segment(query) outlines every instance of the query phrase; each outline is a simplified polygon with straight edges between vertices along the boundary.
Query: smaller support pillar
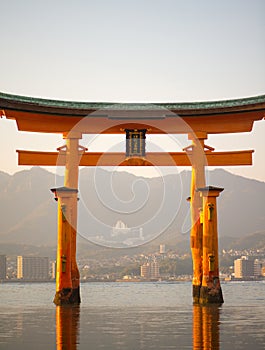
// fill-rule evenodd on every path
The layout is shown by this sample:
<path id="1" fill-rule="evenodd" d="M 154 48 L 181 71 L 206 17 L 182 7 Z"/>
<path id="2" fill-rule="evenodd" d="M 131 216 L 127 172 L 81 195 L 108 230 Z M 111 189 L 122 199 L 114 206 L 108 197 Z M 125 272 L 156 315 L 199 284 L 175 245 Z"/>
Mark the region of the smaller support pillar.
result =
<path id="1" fill-rule="evenodd" d="M 71 211 L 72 197 L 75 196 L 78 191 L 77 189 L 73 189 L 66 187 L 57 188 L 51 189 L 55 196 L 55 200 L 58 201 L 58 238 L 57 249 L 56 272 L 56 294 L 54 300 L 55 305 L 73 304 L 77 304 L 81 302 L 76 299 L 73 294 L 72 275 L 71 271 L 72 267 L 72 246 L 71 242 L 72 238 L 71 236 L 72 228 L 71 215 Z"/>
<path id="2" fill-rule="evenodd" d="M 216 199 L 223 190 L 223 188 L 208 186 L 209 187 L 199 188 L 197 190 L 203 198 L 203 275 L 202 284 L 200 292 L 200 304 L 223 304 L 223 299 L 219 276 L 218 247 L 217 217 L 217 208 Z"/>

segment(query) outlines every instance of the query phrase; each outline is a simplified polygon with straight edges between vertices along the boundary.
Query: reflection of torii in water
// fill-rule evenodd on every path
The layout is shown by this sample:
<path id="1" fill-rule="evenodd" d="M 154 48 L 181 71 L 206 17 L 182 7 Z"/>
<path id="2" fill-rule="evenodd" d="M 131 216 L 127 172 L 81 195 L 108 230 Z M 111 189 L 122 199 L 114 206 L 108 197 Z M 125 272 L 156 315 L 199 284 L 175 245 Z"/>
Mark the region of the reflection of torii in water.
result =
<path id="1" fill-rule="evenodd" d="M 191 247 L 193 263 L 193 301 L 203 303 L 222 303 L 221 288 L 219 282 L 216 202 L 216 198 L 221 190 L 211 187 L 205 188 L 205 174 L 204 169 L 206 165 L 215 166 L 252 165 L 252 151 L 224 152 L 214 152 L 213 148 L 206 146 L 204 142 L 210 134 L 251 132 L 254 121 L 263 119 L 265 111 L 265 96 L 260 96 L 242 99 L 223 101 L 191 103 L 135 104 L 117 104 L 73 102 L 49 100 L 18 96 L 0 93 L 0 108 L 7 119 L 15 119 L 19 130 L 24 131 L 54 133 L 61 133 L 66 141 L 66 146 L 58 148 L 58 152 L 40 152 L 18 151 L 20 165 L 54 166 L 58 165 L 65 166 L 64 187 L 53 190 L 58 201 L 58 232 L 56 294 L 54 302 L 58 304 L 71 303 L 80 303 L 79 280 L 79 273 L 76 262 L 76 241 L 78 174 L 78 165 L 85 166 L 137 165 L 144 166 L 192 166 L 191 194 L 190 199 L 192 227 L 191 232 Z M 89 152 L 78 144 L 83 134 L 118 134 L 126 132 L 126 153 L 111 153 Z M 192 144 L 182 152 L 157 152 L 145 153 L 145 134 L 188 134 Z"/>

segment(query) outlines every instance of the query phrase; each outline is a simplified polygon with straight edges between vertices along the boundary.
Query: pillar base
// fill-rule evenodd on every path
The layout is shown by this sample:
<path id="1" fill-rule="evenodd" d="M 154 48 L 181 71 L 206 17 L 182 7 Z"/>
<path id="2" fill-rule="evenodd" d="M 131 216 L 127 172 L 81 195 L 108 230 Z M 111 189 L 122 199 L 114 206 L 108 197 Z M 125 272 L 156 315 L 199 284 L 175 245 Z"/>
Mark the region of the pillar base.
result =
<path id="1" fill-rule="evenodd" d="M 72 300 L 74 300 L 74 304 L 79 304 L 81 303 L 80 290 L 80 286 L 76 287 L 78 288 L 73 288 L 72 291 Z"/>
<path id="2" fill-rule="evenodd" d="M 202 304 L 220 304 L 224 303 L 221 287 L 217 288 L 211 288 L 203 286 L 201 286 L 200 292 L 200 296 L 199 303 Z"/>
<path id="3" fill-rule="evenodd" d="M 201 285 L 194 285 L 192 286 L 193 290 L 193 303 L 195 304 L 199 304 L 200 299 L 200 295 Z"/>
<path id="4" fill-rule="evenodd" d="M 56 292 L 55 296 L 53 301 L 55 305 L 59 306 L 64 305 L 77 305 L 81 303 L 80 293 L 80 289 L 79 287 L 75 289 L 65 288 L 60 291 Z"/>

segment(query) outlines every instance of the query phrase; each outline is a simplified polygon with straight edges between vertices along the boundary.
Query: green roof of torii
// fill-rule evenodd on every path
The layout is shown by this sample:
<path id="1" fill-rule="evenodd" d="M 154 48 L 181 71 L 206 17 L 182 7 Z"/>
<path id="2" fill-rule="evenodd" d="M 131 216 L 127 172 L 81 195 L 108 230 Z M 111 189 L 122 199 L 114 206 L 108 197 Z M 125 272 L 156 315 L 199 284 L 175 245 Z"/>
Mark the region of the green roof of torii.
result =
<path id="1" fill-rule="evenodd" d="M 244 109 L 251 110 L 265 109 L 265 95 L 237 99 L 213 101 L 193 102 L 163 103 L 118 103 L 96 102 L 82 102 L 57 100 L 29 97 L 4 93 L 0 93 L 0 109 L 10 109 L 59 114 L 83 115 L 89 112 L 104 109 L 113 109 L 123 111 L 139 111 L 163 109 L 190 114 L 194 110 L 194 114 L 208 112 L 218 110 L 219 113 Z"/>

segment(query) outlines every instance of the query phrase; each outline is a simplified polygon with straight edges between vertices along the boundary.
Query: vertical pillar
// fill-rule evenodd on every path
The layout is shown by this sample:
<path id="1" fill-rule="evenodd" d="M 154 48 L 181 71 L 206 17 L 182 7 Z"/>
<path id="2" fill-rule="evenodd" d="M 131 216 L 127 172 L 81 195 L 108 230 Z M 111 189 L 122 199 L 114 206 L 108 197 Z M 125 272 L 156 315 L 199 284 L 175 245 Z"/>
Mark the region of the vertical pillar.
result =
<path id="1" fill-rule="evenodd" d="M 192 169 L 191 185 L 190 196 L 191 218 L 191 238 L 190 240 L 193 265 L 193 278 L 192 282 L 193 288 L 193 303 L 199 303 L 200 294 L 200 290 L 202 282 L 202 254 L 203 256 L 202 247 L 202 225 L 200 222 L 200 210 L 202 207 L 202 199 L 199 193 L 195 190 L 199 187 L 205 187 L 205 163 L 204 144 L 204 140 L 207 139 L 207 134 L 202 132 L 198 132 L 195 134 L 189 134 L 189 138 L 192 142 L 191 149 L 191 154 L 188 155 L 191 157 Z"/>
<path id="2" fill-rule="evenodd" d="M 82 153 L 79 149 L 79 139 L 83 137 L 81 133 L 74 133 L 72 132 L 64 135 L 64 139 L 66 140 L 66 160 L 65 169 L 64 186 L 67 187 L 77 189 L 78 187 L 79 164 Z M 76 243 L 77 215 L 77 205 L 78 197 L 77 199 L 77 192 L 76 195 L 72 197 L 71 210 L 71 264 L 72 292 L 72 296 L 74 303 L 81 303 L 80 292 L 80 276 L 76 259 Z"/>
<path id="3" fill-rule="evenodd" d="M 73 289 L 71 272 L 72 266 L 71 262 L 72 258 L 71 231 L 71 208 L 72 200 L 73 196 L 76 196 L 77 190 L 64 187 L 50 190 L 55 194 L 55 198 L 58 202 L 58 232 L 57 253 L 56 276 L 56 294 L 53 302 L 57 305 L 69 304 L 76 303 L 73 299 L 72 293 Z"/>
<path id="4" fill-rule="evenodd" d="M 223 190 L 223 188 L 209 186 L 202 188 L 197 188 L 203 200 L 203 276 L 200 294 L 200 303 L 203 304 L 215 303 L 220 304 L 224 302 L 219 278 L 218 243 L 217 220 L 217 206 L 216 199 Z"/>

